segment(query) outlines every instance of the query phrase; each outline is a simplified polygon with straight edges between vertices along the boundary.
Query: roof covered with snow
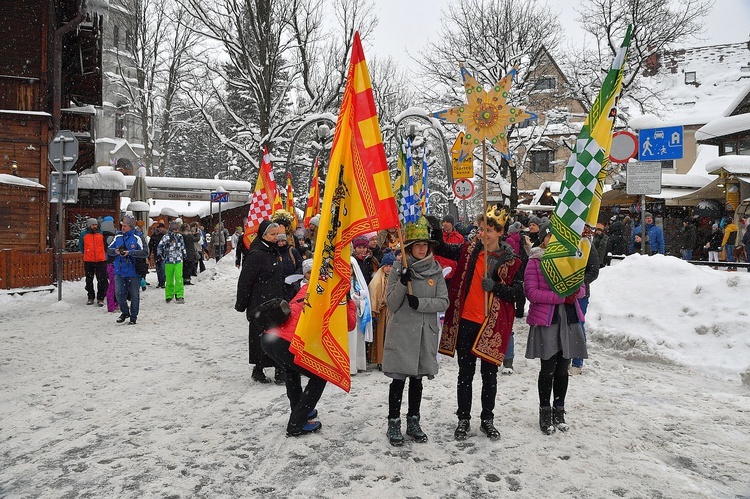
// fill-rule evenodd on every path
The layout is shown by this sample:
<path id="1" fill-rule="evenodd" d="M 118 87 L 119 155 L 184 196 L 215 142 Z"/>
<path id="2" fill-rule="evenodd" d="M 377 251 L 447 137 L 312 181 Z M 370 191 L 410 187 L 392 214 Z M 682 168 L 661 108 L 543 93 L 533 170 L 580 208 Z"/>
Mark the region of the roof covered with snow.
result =
<path id="1" fill-rule="evenodd" d="M 738 101 L 738 94 L 742 93 L 750 83 L 750 44 L 746 42 L 691 48 L 661 52 L 652 57 L 649 67 L 643 73 L 641 83 L 660 95 L 663 107 L 658 113 L 661 121 L 645 125 L 631 119 L 630 126 L 637 129 L 654 126 L 685 125 L 705 124 L 715 118 L 726 115 L 726 109 L 733 103 Z M 639 114 L 633 105 L 629 110 L 636 119 Z"/>
<path id="2" fill-rule="evenodd" d="M 731 174 L 750 175 L 750 156 L 742 155 L 724 155 L 710 161 L 706 164 L 706 170 L 710 173 L 717 173 L 722 168 Z"/>
<path id="3" fill-rule="evenodd" d="M 34 181 L 25 178 L 12 175 L 4 174 L 0 174 L 0 184 L 10 185 L 22 187 L 26 187 L 45 188 L 45 186 Z"/>
<path id="4" fill-rule="evenodd" d="M 750 131 L 750 112 L 738 115 L 715 118 L 695 132 L 695 137 L 697 141 L 704 141 L 716 138 L 730 135 L 745 131 Z"/>

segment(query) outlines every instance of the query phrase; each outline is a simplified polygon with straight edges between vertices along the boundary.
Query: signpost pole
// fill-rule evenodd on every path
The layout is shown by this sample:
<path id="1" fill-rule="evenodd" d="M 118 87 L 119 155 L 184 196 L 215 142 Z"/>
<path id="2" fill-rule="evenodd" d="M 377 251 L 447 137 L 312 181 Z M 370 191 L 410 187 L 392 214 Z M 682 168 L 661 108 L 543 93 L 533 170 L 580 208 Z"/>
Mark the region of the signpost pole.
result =
<path id="1" fill-rule="evenodd" d="M 64 225 L 63 218 L 64 202 L 63 204 L 65 185 L 65 177 L 61 172 L 58 176 L 58 198 L 57 202 L 58 214 L 58 244 L 57 267 L 57 277 L 58 301 L 62 301 L 63 261 L 63 241 Z"/>
<path id="2" fill-rule="evenodd" d="M 641 198 L 641 254 L 646 256 L 646 242 L 647 234 L 645 222 L 646 204 L 646 195 L 642 193 Z"/>

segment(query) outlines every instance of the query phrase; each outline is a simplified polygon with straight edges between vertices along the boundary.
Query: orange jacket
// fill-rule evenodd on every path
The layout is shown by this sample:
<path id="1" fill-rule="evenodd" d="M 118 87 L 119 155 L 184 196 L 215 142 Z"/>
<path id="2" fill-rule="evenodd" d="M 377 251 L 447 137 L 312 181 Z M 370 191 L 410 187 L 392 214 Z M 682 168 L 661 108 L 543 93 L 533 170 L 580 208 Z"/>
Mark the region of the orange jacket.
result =
<path id="1" fill-rule="evenodd" d="M 107 260 L 106 252 L 106 248 L 103 236 L 101 232 L 88 232 L 83 237 L 83 258 L 84 262 L 101 262 Z"/>

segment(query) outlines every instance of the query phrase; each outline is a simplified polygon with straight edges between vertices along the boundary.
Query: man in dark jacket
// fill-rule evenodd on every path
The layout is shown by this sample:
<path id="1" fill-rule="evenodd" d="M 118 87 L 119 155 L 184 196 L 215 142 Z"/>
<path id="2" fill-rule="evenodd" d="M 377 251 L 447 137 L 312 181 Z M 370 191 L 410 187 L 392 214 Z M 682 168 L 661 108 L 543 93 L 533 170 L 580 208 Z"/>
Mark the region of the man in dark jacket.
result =
<path id="1" fill-rule="evenodd" d="M 240 312 L 245 312 L 249 323 L 249 363 L 255 365 L 252 372 L 252 379 L 262 383 L 271 383 L 262 371 L 264 367 L 273 366 L 273 362 L 261 349 L 260 337 L 264 332 L 262 327 L 257 321 L 254 312 L 257 307 L 266 302 L 273 299 L 284 299 L 284 274 L 277 246 L 277 237 L 281 229 L 279 225 L 268 220 L 263 220 L 244 260 L 238 282 L 235 309 Z"/>
<path id="2" fill-rule="evenodd" d="M 162 258 L 159 256 L 157 251 L 159 243 L 166 233 L 166 227 L 164 223 L 160 222 L 151 237 L 148 245 L 150 254 L 153 259 L 157 274 L 158 282 L 157 288 L 165 288 L 166 277 L 165 274 L 165 264 Z"/>
<path id="3" fill-rule="evenodd" d="M 683 220 L 683 227 L 681 233 L 681 251 L 682 259 L 687 261 L 692 260 L 692 252 L 697 243 L 696 229 L 693 223 L 688 217 Z"/>

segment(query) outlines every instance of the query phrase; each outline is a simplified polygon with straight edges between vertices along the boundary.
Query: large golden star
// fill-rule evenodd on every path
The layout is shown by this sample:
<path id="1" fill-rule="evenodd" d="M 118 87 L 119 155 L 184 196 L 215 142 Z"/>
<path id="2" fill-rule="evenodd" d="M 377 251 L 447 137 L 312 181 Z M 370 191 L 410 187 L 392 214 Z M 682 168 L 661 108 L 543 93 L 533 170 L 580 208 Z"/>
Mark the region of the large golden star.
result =
<path id="1" fill-rule="evenodd" d="M 461 149 L 462 153 L 472 154 L 474 149 L 485 140 L 489 140 L 494 147 L 507 158 L 509 154 L 506 127 L 514 123 L 518 123 L 529 118 L 536 118 L 535 114 L 520 108 L 508 105 L 507 100 L 509 96 L 508 90 L 516 73 L 515 69 L 511 71 L 487 92 L 461 63 L 460 67 L 468 103 L 459 106 L 433 113 L 434 118 L 458 124 L 466 127 L 465 137 Z"/>

